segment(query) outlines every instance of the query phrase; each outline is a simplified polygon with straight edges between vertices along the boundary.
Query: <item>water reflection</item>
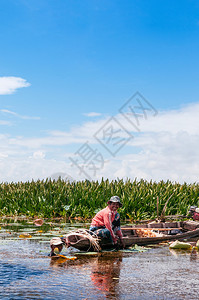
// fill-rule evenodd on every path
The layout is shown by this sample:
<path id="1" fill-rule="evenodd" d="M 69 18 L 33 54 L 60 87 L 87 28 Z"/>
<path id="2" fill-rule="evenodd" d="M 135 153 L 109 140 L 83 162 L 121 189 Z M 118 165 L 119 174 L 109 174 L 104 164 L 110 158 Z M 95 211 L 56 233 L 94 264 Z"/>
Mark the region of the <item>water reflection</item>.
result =
<path id="1" fill-rule="evenodd" d="M 52 257 L 51 259 L 50 266 L 54 268 L 62 268 L 66 269 L 71 268 L 77 269 L 80 272 L 84 272 L 84 270 L 89 269 L 90 271 L 90 280 L 89 285 L 94 287 L 103 293 L 107 299 L 118 296 L 118 292 L 119 290 L 118 286 L 119 282 L 122 259 L 122 254 L 117 253 L 116 255 L 107 253 L 104 257 L 99 254 L 95 257 L 88 256 L 84 257 L 80 256 L 75 261 L 71 261 L 66 259 L 62 257 Z"/>
<path id="2" fill-rule="evenodd" d="M 119 281 L 122 258 L 123 257 L 117 257 L 110 259 L 99 257 L 96 261 L 94 265 L 92 266 L 91 275 L 91 280 L 94 285 L 100 290 L 106 293 L 107 298 L 109 298 L 109 296 L 117 296 L 117 292 L 118 292 L 117 288 Z"/>
<path id="3" fill-rule="evenodd" d="M 190 260 L 194 261 L 198 259 L 198 251 L 194 248 L 193 248 L 190 255 Z"/>
<path id="4" fill-rule="evenodd" d="M 170 253 L 176 258 L 180 258 L 182 256 L 190 256 L 190 261 L 194 261 L 198 259 L 199 258 L 199 254 L 198 250 L 194 247 L 190 250 L 174 249 L 169 249 Z"/>

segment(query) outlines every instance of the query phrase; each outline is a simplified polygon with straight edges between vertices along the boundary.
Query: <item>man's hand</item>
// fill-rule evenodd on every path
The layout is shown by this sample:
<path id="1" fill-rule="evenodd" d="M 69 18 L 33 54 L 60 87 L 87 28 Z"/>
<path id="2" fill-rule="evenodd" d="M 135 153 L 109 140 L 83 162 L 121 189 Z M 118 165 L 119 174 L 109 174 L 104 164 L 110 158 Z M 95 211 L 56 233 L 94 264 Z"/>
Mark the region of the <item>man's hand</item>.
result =
<path id="1" fill-rule="evenodd" d="M 113 240 L 114 245 L 116 245 L 118 242 L 118 238 L 115 236 Z"/>

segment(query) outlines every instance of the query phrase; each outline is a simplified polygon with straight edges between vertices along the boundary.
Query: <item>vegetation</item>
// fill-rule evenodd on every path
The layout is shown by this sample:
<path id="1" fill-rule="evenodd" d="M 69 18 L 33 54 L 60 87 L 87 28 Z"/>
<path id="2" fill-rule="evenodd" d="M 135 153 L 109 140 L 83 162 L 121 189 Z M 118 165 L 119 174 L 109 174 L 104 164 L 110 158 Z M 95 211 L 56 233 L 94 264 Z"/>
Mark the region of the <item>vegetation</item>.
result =
<path id="1" fill-rule="evenodd" d="M 159 182 L 148 182 L 144 180 L 127 181 L 119 180 L 111 181 L 102 179 L 101 182 L 95 181 L 67 182 L 60 180 L 56 181 L 47 180 L 45 181 L 36 181 L 21 183 L 0 183 L 0 215 L 4 215 L 8 216 L 19 215 L 47 217 L 55 217 L 78 218 L 88 219 L 92 218 L 97 211 L 105 207 L 108 200 L 112 195 L 117 195 L 122 199 L 123 206 L 120 210 L 121 218 L 123 219 L 138 220 L 157 217 L 157 196 L 158 198 L 158 208 L 160 213 L 163 209 L 165 204 L 170 196 L 170 199 L 167 204 L 166 213 L 170 215 L 179 214 L 186 215 L 191 204 L 199 206 L 199 184 L 182 184 L 161 181 Z"/>

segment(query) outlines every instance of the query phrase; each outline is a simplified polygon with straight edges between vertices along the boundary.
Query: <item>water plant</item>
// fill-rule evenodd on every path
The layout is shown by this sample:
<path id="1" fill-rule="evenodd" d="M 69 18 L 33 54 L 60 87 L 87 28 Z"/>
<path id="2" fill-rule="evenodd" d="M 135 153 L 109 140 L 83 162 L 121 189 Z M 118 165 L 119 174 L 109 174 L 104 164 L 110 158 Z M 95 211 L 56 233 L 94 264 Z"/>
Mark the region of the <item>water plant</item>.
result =
<path id="1" fill-rule="evenodd" d="M 157 217 L 158 213 L 161 213 L 164 208 L 167 215 L 181 214 L 186 216 L 190 205 L 199 205 L 199 184 L 195 183 L 191 184 L 186 183 L 182 184 L 166 181 L 155 182 L 143 180 L 115 180 L 111 181 L 102 179 L 101 181 L 90 181 L 66 182 L 60 179 L 56 181 L 48 179 L 28 182 L 8 183 L 0 183 L 0 215 L 12 216 L 16 215 L 20 215 L 44 217 L 59 217 L 83 219 L 89 219 L 93 217 L 97 210 L 104 208 L 108 200 L 113 195 L 118 195 L 124 204 L 120 210 L 121 218 L 123 219 L 138 220 Z"/>

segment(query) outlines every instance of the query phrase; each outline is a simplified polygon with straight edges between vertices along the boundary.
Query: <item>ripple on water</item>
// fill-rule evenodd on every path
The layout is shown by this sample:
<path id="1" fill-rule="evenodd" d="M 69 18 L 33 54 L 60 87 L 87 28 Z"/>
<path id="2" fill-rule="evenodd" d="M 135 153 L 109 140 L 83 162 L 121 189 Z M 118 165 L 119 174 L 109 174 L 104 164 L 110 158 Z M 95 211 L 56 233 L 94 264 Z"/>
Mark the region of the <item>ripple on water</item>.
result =
<path id="1" fill-rule="evenodd" d="M 193 255 L 189 252 L 170 252 L 168 246 L 154 248 L 142 253 L 108 253 L 97 256 L 78 255 L 77 261 L 57 261 L 52 259 L 47 256 L 49 252 L 49 243 L 40 243 L 43 241 L 49 241 L 51 236 L 42 232 L 40 238 L 33 240 L 14 239 L 15 233 L 6 235 L 0 241 L 0 299 L 6 300 L 11 299 L 17 300 L 20 299 L 54 299 L 58 300 L 69 299 L 116 299 L 135 300 L 154 299 L 182 300 L 198 299 L 199 258 L 199 252 Z M 65 249 L 62 254 L 70 255 L 70 251 Z M 38 232 L 35 236 L 39 237 Z M 28 230 L 32 227 L 29 225 Z M 4 230 L 3 234 L 7 234 Z"/>
<path id="2" fill-rule="evenodd" d="M 6 286 L 10 285 L 13 281 L 23 280 L 27 280 L 27 277 L 41 275 L 44 271 L 37 270 L 31 269 L 27 267 L 20 264 L 2 263 L 0 265 L 0 285 L 2 286 Z"/>

